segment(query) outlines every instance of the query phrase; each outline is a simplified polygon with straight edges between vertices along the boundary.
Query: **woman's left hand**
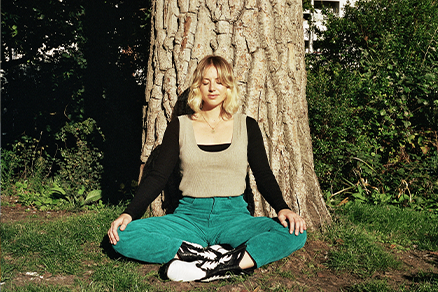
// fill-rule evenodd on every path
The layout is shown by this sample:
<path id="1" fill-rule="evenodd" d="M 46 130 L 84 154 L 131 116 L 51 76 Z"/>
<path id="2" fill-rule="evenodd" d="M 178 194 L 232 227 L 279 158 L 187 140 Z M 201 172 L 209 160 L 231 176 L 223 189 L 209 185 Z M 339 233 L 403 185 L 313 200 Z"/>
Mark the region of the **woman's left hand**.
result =
<path id="1" fill-rule="evenodd" d="M 288 222 L 286 221 L 289 221 L 289 231 L 291 235 L 295 230 L 295 235 L 302 233 L 307 229 L 305 221 L 299 215 L 292 211 L 288 209 L 283 209 L 278 212 L 278 218 L 280 222 L 284 227 L 288 227 Z"/>

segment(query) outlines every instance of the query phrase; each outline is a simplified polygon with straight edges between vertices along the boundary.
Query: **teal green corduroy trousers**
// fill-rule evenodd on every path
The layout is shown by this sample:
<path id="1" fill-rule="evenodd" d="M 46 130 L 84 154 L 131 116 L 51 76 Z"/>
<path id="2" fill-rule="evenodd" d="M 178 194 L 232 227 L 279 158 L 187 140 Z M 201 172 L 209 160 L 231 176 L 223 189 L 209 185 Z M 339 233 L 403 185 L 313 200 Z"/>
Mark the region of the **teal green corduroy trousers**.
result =
<path id="1" fill-rule="evenodd" d="M 288 233 L 290 228 L 285 228 L 276 220 L 266 217 L 253 217 L 247 209 L 247 204 L 242 195 L 237 197 L 223 197 L 201 198 L 183 197 L 174 213 L 160 217 L 154 217 L 132 221 L 123 232 L 119 230 L 120 241 L 113 247 L 117 252 L 127 257 L 150 263 L 165 263 L 171 260 L 176 254 L 183 241 L 200 244 L 204 247 L 217 244 L 228 244 L 235 248 L 245 242 L 247 251 L 255 262 L 257 267 L 273 262 L 288 256 L 293 252 L 303 247 L 307 237 L 306 232 L 298 235 Z"/>

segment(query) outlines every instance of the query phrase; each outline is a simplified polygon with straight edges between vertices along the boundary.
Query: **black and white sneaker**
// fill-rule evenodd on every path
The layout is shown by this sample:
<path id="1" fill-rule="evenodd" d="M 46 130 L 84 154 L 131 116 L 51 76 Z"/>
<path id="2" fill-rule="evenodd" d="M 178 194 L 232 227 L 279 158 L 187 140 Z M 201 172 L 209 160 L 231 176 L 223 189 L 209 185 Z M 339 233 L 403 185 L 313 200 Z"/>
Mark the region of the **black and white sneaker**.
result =
<path id="1" fill-rule="evenodd" d="M 215 260 L 209 260 L 201 262 L 195 265 L 205 272 L 205 276 L 199 280 L 202 282 L 210 282 L 215 280 L 231 278 L 231 277 L 241 275 L 247 275 L 251 274 L 254 270 L 253 268 L 244 270 L 239 267 L 239 263 L 240 263 L 245 253 L 246 249 L 246 245 L 240 245 L 240 246 L 224 254 Z"/>
<path id="2" fill-rule="evenodd" d="M 206 273 L 196 265 L 202 262 L 198 261 L 189 262 L 183 261 L 176 259 L 174 259 L 169 262 L 163 266 L 164 270 L 164 275 L 169 279 L 173 281 L 182 282 L 187 282 L 200 280 L 201 278 L 205 277 Z"/>
<path id="3" fill-rule="evenodd" d="M 230 250 L 225 247 L 227 246 L 217 245 L 211 246 L 205 248 L 198 244 L 183 241 L 183 242 L 179 249 L 177 253 L 178 258 L 183 261 L 188 262 L 199 261 L 197 260 L 206 261 L 211 261 L 215 260 Z"/>

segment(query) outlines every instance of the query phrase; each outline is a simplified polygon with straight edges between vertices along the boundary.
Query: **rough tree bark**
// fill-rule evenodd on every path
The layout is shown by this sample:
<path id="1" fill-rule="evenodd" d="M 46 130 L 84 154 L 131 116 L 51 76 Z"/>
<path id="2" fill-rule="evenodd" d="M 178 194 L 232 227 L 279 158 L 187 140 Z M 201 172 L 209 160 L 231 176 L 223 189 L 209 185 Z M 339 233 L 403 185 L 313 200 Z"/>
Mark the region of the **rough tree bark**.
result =
<path id="1" fill-rule="evenodd" d="M 331 222 L 314 170 L 312 147 L 308 119 L 307 103 L 305 96 L 306 82 L 302 0 L 157 0 L 153 2 L 151 46 L 146 89 L 146 100 L 147 104 L 144 108 L 144 128 L 141 160 L 146 163 L 153 149 L 160 144 L 166 127 L 172 116 L 172 112 L 179 97 L 189 86 L 190 78 L 199 60 L 207 54 L 215 54 L 224 57 L 233 65 L 242 98 L 242 105 L 240 111 L 254 118 L 258 121 L 264 136 L 265 144 L 271 166 L 283 192 L 285 200 L 293 210 L 304 217 L 310 230 Z M 263 199 L 257 190 L 251 174 L 250 183 L 254 194 L 255 216 L 275 216 L 275 212 Z M 150 206 L 154 215 L 159 216 L 164 214 L 162 203 L 163 197 L 161 196 Z"/>

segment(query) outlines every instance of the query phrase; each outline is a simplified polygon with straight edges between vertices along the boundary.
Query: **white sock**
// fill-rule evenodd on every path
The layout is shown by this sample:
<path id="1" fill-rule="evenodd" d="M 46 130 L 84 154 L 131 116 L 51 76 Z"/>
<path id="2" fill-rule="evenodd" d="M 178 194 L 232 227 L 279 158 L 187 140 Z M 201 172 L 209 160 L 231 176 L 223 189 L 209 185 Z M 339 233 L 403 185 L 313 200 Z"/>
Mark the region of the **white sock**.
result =
<path id="1" fill-rule="evenodd" d="M 178 260 L 174 260 L 169 266 L 167 272 L 167 277 L 171 280 L 180 282 L 184 282 L 195 281 L 200 279 L 206 276 L 206 272 L 196 266 L 196 265 L 202 261 L 188 262 Z"/>

